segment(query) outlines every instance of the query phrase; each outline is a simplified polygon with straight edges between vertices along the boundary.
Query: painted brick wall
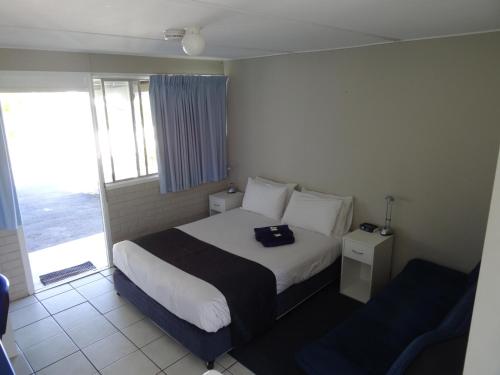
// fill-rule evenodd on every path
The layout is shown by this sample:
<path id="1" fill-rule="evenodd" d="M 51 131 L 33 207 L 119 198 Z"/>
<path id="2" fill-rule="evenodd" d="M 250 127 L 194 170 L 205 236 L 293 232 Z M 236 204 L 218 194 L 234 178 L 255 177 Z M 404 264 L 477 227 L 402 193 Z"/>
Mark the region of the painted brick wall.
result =
<path id="1" fill-rule="evenodd" d="M 226 181 L 206 184 L 184 192 L 160 194 L 159 189 L 159 183 L 157 180 L 129 186 L 108 188 L 106 192 L 110 222 L 111 236 L 113 243 L 143 235 L 186 223 L 208 216 L 208 195 L 223 190 L 228 186 Z"/>
<path id="2" fill-rule="evenodd" d="M 10 295 L 11 301 L 28 295 L 28 288 L 26 282 L 23 264 L 21 256 L 20 245 L 18 238 L 17 231 L 0 231 L 0 273 L 4 274 L 10 281 Z"/>

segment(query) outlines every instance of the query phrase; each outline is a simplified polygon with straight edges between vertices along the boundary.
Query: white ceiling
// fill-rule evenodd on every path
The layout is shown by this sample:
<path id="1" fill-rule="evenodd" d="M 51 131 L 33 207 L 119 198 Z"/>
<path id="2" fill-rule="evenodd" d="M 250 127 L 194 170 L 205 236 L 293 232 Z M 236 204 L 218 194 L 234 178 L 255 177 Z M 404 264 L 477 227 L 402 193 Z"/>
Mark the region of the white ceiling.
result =
<path id="1" fill-rule="evenodd" d="M 203 57 L 231 59 L 307 51 L 341 48 L 394 41 L 487 31 L 500 29 L 500 0 L 0 0 L 0 47 L 115 53 L 155 56 L 184 56 L 178 41 L 163 41 L 163 29 L 197 25 L 202 27 L 202 33 L 208 43 Z"/>

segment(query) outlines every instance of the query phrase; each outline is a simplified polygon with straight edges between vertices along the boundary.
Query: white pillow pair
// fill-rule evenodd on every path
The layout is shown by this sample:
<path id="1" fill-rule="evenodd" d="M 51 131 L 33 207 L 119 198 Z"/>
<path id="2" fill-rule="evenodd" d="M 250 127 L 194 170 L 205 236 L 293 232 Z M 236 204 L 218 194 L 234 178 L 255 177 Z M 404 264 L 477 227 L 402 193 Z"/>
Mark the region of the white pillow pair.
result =
<path id="1" fill-rule="evenodd" d="M 278 220 L 282 218 L 283 223 L 318 232 L 328 236 L 332 235 L 341 236 L 349 231 L 352 221 L 352 197 L 343 197 L 303 190 L 302 192 L 295 191 L 296 184 L 283 184 L 257 177 L 254 179 L 249 177 L 241 208 Z M 283 211 L 288 201 L 284 215 Z"/>

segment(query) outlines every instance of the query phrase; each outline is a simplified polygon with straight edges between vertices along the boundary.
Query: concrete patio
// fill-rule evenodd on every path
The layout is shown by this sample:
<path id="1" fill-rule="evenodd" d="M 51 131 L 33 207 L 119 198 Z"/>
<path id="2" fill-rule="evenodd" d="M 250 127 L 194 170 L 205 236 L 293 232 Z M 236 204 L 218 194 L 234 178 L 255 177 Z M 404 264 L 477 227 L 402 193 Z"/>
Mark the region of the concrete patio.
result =
<path id="1" fill-rule="evenodd" d="M 31 186 L 18 189 L 18 197 L 22 218 L 27 248 L 29 252 L 36 251 L 103 232 L 103 227 L 99 195 L 95 192 L 70 192 L 59 189 L 55 186 Z"/>

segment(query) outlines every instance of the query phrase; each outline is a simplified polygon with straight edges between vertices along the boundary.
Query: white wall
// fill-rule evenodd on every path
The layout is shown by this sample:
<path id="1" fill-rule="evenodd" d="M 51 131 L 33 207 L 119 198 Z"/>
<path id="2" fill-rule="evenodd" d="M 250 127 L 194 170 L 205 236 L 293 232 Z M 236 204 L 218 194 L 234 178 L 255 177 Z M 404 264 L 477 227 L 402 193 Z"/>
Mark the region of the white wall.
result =
<path id="1" fill-rule="evenodd" d="M 480 272 L 471 327 L 464 369 L 464 374 L 469 375 L 479 374 L 484 375 L 495 375 L 500 373 L 500 358 L 499 354 L 500 342 L 500 255 L 500 154 L 499 152 L 494 188 L 491 203 Z"/>
<path id="2" fill-rule="evenodd" d="M 396 232 L 393 271 L 398 272 L 411 258 L 419 257 L 468 272 L 479 260 L 482 248 L 493 181 L 500 133 L 500 32 L 479 35 L 409 42 L 322 52 L 297 54 L 227 62 L 224 67 L 230 77 L 229 100 L 229 158 L 232 169 L 230 177 L 244 188 L 247 176 L 260 175 L 301 184 L 320 191 L 355 195 L 354 225 L 367 221 L 383 224 L 385 195 L 390 192 L 397 198 L 393 212 L 393 222 Z"/>

